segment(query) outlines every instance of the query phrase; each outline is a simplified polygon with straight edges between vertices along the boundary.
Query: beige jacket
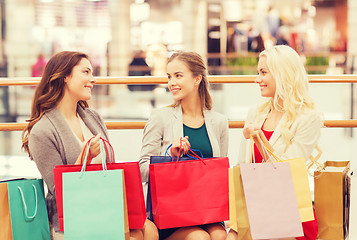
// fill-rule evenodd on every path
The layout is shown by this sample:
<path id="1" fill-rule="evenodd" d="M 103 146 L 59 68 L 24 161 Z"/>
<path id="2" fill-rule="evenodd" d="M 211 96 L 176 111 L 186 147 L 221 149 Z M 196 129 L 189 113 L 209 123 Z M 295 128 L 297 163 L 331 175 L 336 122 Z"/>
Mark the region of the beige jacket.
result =
<path id="1" fill-rule="evenodd" d="M 181 106 L 175 107 L 166 107 L 153 110 L 153 111 L 145 127 L 142 142 L 141 156 L 140 157 L 139 163 L 143 182 L 148 182 L 150 156 L 164 156 L 167 148 L 176 139 L 183 137 L 183 123 Z M 208 135 L 212 147 L 213 157 L 223 157 L 227 156 L 228 148 L 228 122 L 225 116 L 212 110 L 204 110 L 203 112 Z"/>
<path id="2" fill-rule="evenodd" d="M 292 143 L 288 145 L 281 134 L 280 124 L 286 116 L 284 115 L 274 132 L 269 141 L 273 148 L 276 155 L 282 159 L 289 159 L 303 157 L 307 160 L 316 146 L 321 134 L 321 128 L 323 125 L 321 114 L 315 111 L 307 110 L 307 111 L 299 115 L 290 128 L 293 134 L 293 136 L 290 141 Z M 251 141 L 242 137 L 238 160 L 239 163 L 250 163 L 251 145 Z M 258 107 L 256 106 L 249 111 L 246 121 L 246 124 L 250 122 L 257 124 L 261 127 L 265 120 L 268 113 L 258 113 Z M 262 119 L 259 122 L 255 119 Z"/>

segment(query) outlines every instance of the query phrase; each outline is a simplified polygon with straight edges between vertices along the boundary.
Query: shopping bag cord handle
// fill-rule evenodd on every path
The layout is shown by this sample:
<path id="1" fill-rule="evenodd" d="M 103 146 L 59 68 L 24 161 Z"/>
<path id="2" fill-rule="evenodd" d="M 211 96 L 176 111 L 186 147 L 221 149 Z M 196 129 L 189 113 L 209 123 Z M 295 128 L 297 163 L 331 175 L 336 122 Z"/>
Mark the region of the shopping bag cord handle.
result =
<path id="1" fill-rule="evenodd" d="M 35 185 L 33 184 L 32 183 L 33 190 L 34 188 L 35 198 L 35 210 L 33 215 L 31 216 L 28 215 L 28 211 L 26 202 L 24 196 L 23 192 L 20 186 L 18 186 L 18 189 L 20 193 L 24 209 L 24 214 L 26 218 L 24 219 L 27 221 L 32 221 L 35 217 L 37 213 L 38 200 L 37 197 L 37 190 Z"/>
<path id="2" fill-rule="evenodd" d="M 108 149 L 104 147 L 106 145 L 101 137 L 99 140 L 101 154 L 102 162 L 101 160 L 102 166 L 102 168 L 105 175 L 106 175 L 107 166 L 106 163 L 104 154 L 103 154 L 105 149 L 106 151 L 106 153 L 109 159 L 109 156 Z M 87 162 L 86 158 L 87 159 L 89 152 L 89 147 L 91 143 L 94 138 L 93 136 L 88 142 L 88 147 L 86 148 L 85 161 L 84 161 L 82 166 L 81 173 L 80 177 L 82 177 L 83 171 L 84 173 L 86 168 Z"/>
<path id="3" fill-rule="evenodd" d="M 202 157 L 198 156 L 191 148 L 187 151 L 190 151 L 186 154 L 191 157 L 201 161 L 205 166 L 206 164 L 202 159 L 203 155 Z M 179 152 L 176 162 L 179 162 L 179 159 L 181 155 L 182 145 L 182 138 L 180 138 L 180 145 Z M 170 150 L 171 154 L 172 162 L 174 162 L 174 158 L 172 152 L 172 147 Z M 169 147 L 173 145 L 171 143 L 171 145 Z M 202 153 L 201 154 L 202 156 Z"/>
<path id="4" fill-rule="evenodd" d="M 191 150 L 195 152 L 198 156 L 197 152 L 198 152 L 200 157 L 203 158 L 204 158 L 204 157 L 201 151 L 200 150 L 191 148 Z M 171 156 L 168 151 L 172 146 L 172 144 L 171 144 L 166 148 L 165 155 L 165 156 L 172 157 L 172 153 Z M 198 160 L 199 159 L 198 157 L 194 156 L 191 154 L 187 154 L 188 157 L 194 159 Z"/>
<path id="5" fill-rule="evenodd" d="M 277 162 L 282 162 L 282 160 L 269 149 L 264 143 L 257 132 L 255 132 L 259 141 L 263 146 L 263 151 L 264 149 L 266 153 L 270 153 Z"/>
<path id="6" fill-rule="evenodd" d="M 182 138 L 180 138 L 180 143 L 179 150 L 178 154 L 177 161 L 178 162 L 181 155 L 182 147 Z M 173 161 L 174 163 L 174 157 L 172 152 L 172 148 L 171 146 L 170 150 L 172 163 Z M 172 146 L 172 143 L 171 145 Z"/>
<path id="7" fill-rule="evenodd" d="M 263 152 L 263 154 L 266 158 L 266 154 L 270 153 L 277 161 L 277 162 L 281 162 L 281 160 L 269 149 L 266 146 L 261 139 L 257 131 L 255 131 L 255 133 L 258 139 L 262 146 Z M 254 142 L 253 137 L 250 133 L 251 147 L 251 152 L 252 150 L 251 158 L 251 162 L 253 162 L 254 164 L 254 168 L 255 170 L 255 159 L 254 146 Z M 276 168 L 276 166 L 273 161 L 271 161 L 271 162 L 273 166 L 275 170 Z"/>
<path id="8" fill-rule="evenodd" d="M 114 163 L 115 163 L 115 157 L 114 150 L 112 146 L 109 141 L 101 137 L 99 138 L 106 144 L 104 144 L 106 155 L 107 155 L 109 164 Z M 87 141 L 84 148 L 89 148 L 90 142 L 96 136 L 93 136 Z M 85 156 L 84 152 L 83 150 L 81 157 L 81 164 L 83 165 L 84 160 Z M 110 148 L 112 153 L 113 159 L 111 159 L 109 153 L 107 145 L 109 145 Z M 90 154 L 90 149 L 89 152 Z"/>

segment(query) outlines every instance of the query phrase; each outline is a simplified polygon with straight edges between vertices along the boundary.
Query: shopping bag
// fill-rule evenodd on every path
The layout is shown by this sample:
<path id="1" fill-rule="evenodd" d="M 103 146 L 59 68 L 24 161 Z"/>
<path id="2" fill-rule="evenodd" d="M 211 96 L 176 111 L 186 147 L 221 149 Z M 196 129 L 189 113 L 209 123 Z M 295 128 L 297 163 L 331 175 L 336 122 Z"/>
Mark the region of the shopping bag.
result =
<path id="1" fill-rule="evenodd" d="M 315 188 L 314 193 L 314 203 L 319 230 L 318 235 L 318 239 L 329 239 L 333 240 L 344 239 L 347 234 L 346 230 L 348 217 L 346 215 L 348 197 L 347 190 L 347 183 L 346 179 L 349 168 L 349 161 L 326 161 L 322 169 L 315 171 L 314 176 L 315 176 L 314 181 Z"/>
<path id="2" fill-rule="evenodd" d="M 215 158 L 184 161 L 150 164 L 149 169 L 151 189 L 153 220 L 156 225 L 159 229 L 199 225 L 224 221 L 229 219 L 229 202 L 228 175 L 229 161 L 227 157 Z"/>
<path id="3" fill-rule="evenodd" d="M 233 225 L 233 230 L 235 230 L 238 234 L 238 240 L 248 240 L 252 239 L 252 237 L 250 231 L 249 221 L 246 204 L 241 176 L 240 166 L 234 166 L 233 169 L 232 173 L 233 177 L 234 197 L 234 201 L 233 208 L 235 211 L 232 216 L 236 215 L 236 224 Z"/>
<path id="4" fill-rule="evenodd" d="M 235 196 L 233 178 L 233 168 L 229 168 L 229 225 L 231 229 L 237 232 L 238 230 L 237 221 L 237 217 L 235 203 Z"/>
<path id="5" fill-rule="evenodd" d="M 357 239 L 357 227 L 356 229 L 357 223 L 357 170 L 355 169 L 351 171 L 349 175 L 350 177 L 350 189 L 349 187 L 350 193 L 350 199 L 349 220 L 349 239 Z"/>
<path id="6" fill-rule="evenodd" d="M 120 169 L 124 170 L 125 183 L 126 187 L 126 194 L 128 201 L 128 213 L 129 225 L 130 229 L 142 229 L 146 219 L 145 204 L 142 184 L 139 165 L 138 162 L 115 163 L 114 152 L 112 154 L 113 158 L 107 165 L 108 170 Z M 56 165 L 53 171 L 54 175 L 55 190 L 56 196 L 60 230 L 63 231 L 64 227 L 63 223 L 62 182 L 62 174 L 65 172 L 80 172 L 82 167 L 81 165 Z M 90 164 L 86 166 L 86 171 L 95 171 L 102 170 L 102 164 Z M 103 142 L 110 147 L 112 146 L 107 142 Z"/>
<path id="7" fill-rule="evenodd" d="M 0 210 L 1 208 L 0 215 L 0 239 L 5 240 L 12 240 L 12 234 L 11 221 L 9 205 L 8 193 L 7 184 L 5 181 L 4 183 L 0 183 Z"/>
<path id="8" fill-rule="evenodd" d="M 289 162 L 270 162 L 268 163 L 244 163 L 240 164 L 242 180 L 252 238 L 255 239 L 286 238 L 303 236 L 302 226 L 290 167 Z"/>
<path id="9" fill-rule="evenodd" d="M 0 182 L 0 204 L 1 208 L 0 215 L 0 239 L 9 240 L 25 240 L 50 239 L 50 234 L 49 225 L 44 193 L 43 180 L 41 179 L 15 179 Z"/>
<path id="10" fill-rule="evenodd" d="M 282 160 L 282 162 L 288 162 L 290 165 L 293 182 L 299 209 L 300 217 L 302 222 L 311 221 L 315 219 L 314 212 L 312 204 L 312 200 L 311 193 L 309 185 L 308 175 L 305 158 L 296 158 L 294 159 Z"/>
<path id="11" fill-rule="evenodd" d="M 147 197 L 146 206 L 146 210 L 147 218 L 153 221 L 152 205 L 151 192 L 150 176 L 149 174 L 148 186 Z M 177 158 L 166 155 L 167 156 L 151 156 L 150 159 L 150 164 L 163 163 L 168 162 L 172 162 L 177 161 Z M 180 157 L 179 160 L 181 161 L 185 161 L 192 160 L 195 158 L 191 157 Z"/>
<path id="12" fill-rule="evenodd" d="M 277 156 L 268 148 L 264 144 L 264 143 L 260 138 L 258 134 L 258 139 L 261 143 L 263 149 L 268 156 L 270 156 L 270 161 L 281 162 L 289 162 L 295 191 L 298 204 L 301 222 L 305 222 L 315 220 L 314 212 L 312 204 L 312 200 L 308 177 L 308 170 L 307 170 L 305 158 L 298 158 L 292 159 L 282 160 Z"/>
<path id="13" fill-rule="evenodd" d="M 77 240 L 84 239 L 88 240 L 107 239 L 128 239 L 129 233 L 125 218 L 127 209 L 125 207 L 125 186 L 123 170 L 108 170 L 104 154 L 102 154 L 102 170 L 98 171 L 86 171 L 86 161 L 84 161 L 81 172 L 67 172 L 63 173 L 63 210 L 65 235 L 65 239 L 73 239 Z M 100 139 L 101 152 L 103 152 L 103 144 Z"/>

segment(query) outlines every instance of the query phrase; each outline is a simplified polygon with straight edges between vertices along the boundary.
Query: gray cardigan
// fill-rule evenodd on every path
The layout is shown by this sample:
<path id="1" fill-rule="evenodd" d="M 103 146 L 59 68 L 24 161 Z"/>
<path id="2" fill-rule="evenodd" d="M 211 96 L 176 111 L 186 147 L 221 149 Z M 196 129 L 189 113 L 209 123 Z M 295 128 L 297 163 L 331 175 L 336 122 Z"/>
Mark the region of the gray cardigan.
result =
<path id="1" fill-rule="evenodd" d="M 176 139 L 183 137 L 183 128 L 182 109 L 180 105 L 176 107 L 167 107 L 156 109 L 153 111 L 145 127 L 142 142 L 141 156 L 140 157 L 139 163 L 143 182 L 148 182 L 150 156 L 164 156 L 167 148 Z M 225 116 L 212 110 L 204 110 L 203 112 L 208 135 L 212 147 L 213 157 L 226 157 L 228 152 L 228 121 Z"/>
<path id="2" fill-rule="evenodd" d="M 57 210 L 54 193 L 55 189 L 54 185 L 53 168 L 58 165 L 74 164 L 80 154 L 82 146 L 80 144 L 62 115 L 58 109 L 55 108 L 45 113 L 42 117 L 33 127 L 29 135 L 29 151 L 31 159 L 36 163 L 37 167 L 43 178 L 48 188 L 48 192 L 46 199 L 50 222 L 52 223 L 56 231 L 58 231 L 58 221 Z M 108 133 L 103 119 L 94 111 L 87 108 L 82 108 L 79 104 L 77 107 L 77 112 L 91 132 L 95 135 L 101 132 L 101 137 L 108 140 Z"/>

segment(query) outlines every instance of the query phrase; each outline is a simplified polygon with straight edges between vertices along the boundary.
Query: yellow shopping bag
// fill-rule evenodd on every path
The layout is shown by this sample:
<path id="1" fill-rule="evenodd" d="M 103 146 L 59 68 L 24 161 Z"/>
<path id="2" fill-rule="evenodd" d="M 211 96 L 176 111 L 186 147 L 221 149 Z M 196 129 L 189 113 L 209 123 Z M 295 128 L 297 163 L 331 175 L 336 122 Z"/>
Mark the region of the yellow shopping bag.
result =
<path id="1" fill-rule="evenodd" d="M 308 177 L 308 173 L 307 171 L 305 158 L 298 158 L 294 159 L 283 160 L 282 162 L 289 162 L 290 164 L 292 176 L 296 194 L 299 210 L 302 223 L 303 222 L 311 221 L 315 219 L 313 212 L 311 193 L 309 186 Z"/>
<path id="2" fill-rule="evenodd" d="M 238 234 L 238 240 L 250 240 L 252 239 L 251 235 L 247 209 L 246 204 L 241 176 L 240 167 L 238 166 L 234 166 L 233 169 L 233 184 L 231 184 L 234 188 L 234 205 L 233 209 L 235 209 L 235 215 L 234 213 L 232 214 L 233 220 L 235 216 L 235 221 L 233 221 L 233 227 L 232 229 L 236 231 Z"/>
<path id="3" fill-rule="evenodd" d="M 257 135 L 264 149 L 268 154 L 272 156 L 275 161 L 280 162 L 289 162 L 295 190 L 298 205 L 300 214 L 301 222 L 311 221 L 315 219 L 313 211 L 312 201 L 308 178 L 308 171 L 306 167 L 306 163 L 305 158 L 298 158 L 292 159 L 282 160 L 278 157 L 266 147 L 259 137 L 259 135 Z"/>

